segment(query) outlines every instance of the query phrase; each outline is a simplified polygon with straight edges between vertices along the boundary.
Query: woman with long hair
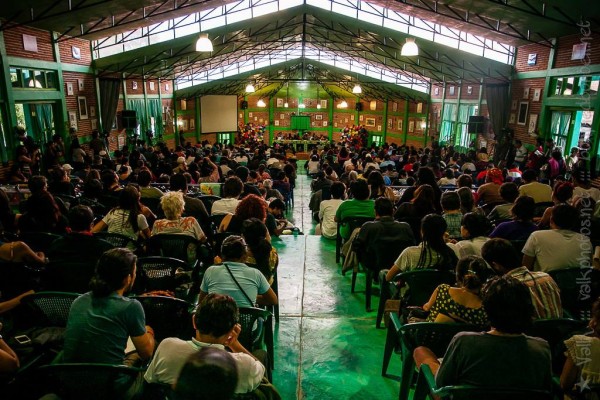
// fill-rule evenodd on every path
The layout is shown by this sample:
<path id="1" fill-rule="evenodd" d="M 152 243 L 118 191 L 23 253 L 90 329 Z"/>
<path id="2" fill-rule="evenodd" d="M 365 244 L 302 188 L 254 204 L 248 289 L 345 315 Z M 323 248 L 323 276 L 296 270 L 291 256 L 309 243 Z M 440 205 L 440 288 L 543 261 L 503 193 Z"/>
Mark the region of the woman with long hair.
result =
<path id="1" fill-rule="evenodd" d="M 246 263 L 251 266 L 255 266 L 265 277 L 271 285 L 273 282 L 273 275 L 278 263 L 278 255 L 276 250 L 271 244 L 271 238 L 265 224 L 257 218 L 251 218 L 243 222 L 242 231 L 242 235 L 248 246 L 248 251 Z"/>
<path id="2" fill-rule="evenodd" d="M 395 202 L 395 198 L 393 190 L 389 187 L 385 185 L 383 176 L 380 171 L 374 170 L 370 172 L 366 182 L 369 184 L 371 194 L 370 197 L 372 199 L 376 199 L 380 197 L 385 197 L 389 199 L 393 202 Z"/>
<path id="3" fill-rule="evenodd" d="M 420 167 L 416 173 L 417 181 L 417 186 L 408 188 L 403 194 L 400 200 L 400 203 L 411 201 L 415 195 L 415 192 L 418 187 L 422 185 L 429 185 L 433 189 L 435 197 L 434 200 L 434 205 L 436 212 L 441 213 L 441 208 L 440 204 L 441 196 L 441 191 L 437 183 L 437 179 L 432 169 L 428 167 Z"/>
<path id="4" fill-rule="evenodd" d="M 386 274 L 385 278 L 389 283 L 398 273 L 418 269 L 436 269 L 440 270 L 451 271 L 455 269 L 458 259 L 452 248 L 446 244 L 444 237 L 447 228 L 447 224 L 442 216 L 435 214 L 430 214 L 423 218 L 421 225 L 421 230 L 422 240 L 420 245 L 407 247 L 400 255 L 390 270 Z"/>
<path id="5" fill-rule="evenodd" d="M 423 310 L 430 312 L 425 321 L 442 323 L 455 322 L 475 324 L 482 326 L 487 325 L 487 315 L 482 305 L 481 290 L 488 278 L 493 272 L 487 264 L 481 257 L 475 256 L 468 256 L 459 260 L 456 267 L 457 287 L 452 287 L 447 284 L 442 284 L 437 287 L 429 300 L 423 307 Z"/>
<path id="6" fill-rule="evenodd" d="M 421 237 L 421 222 L 424 217 L 429 214 L 436 213 L 435 200 L 435 194 L 433 189 L 428 183 L 420 186 L 415 190 L 415 194 L 411 201 L 403 203 L 399 206 L 393 217 L 397 220 L 409 223 L 417 240 Z"/>
<path id="7" fill-rule="evenodd" d="M 45 232 L 60 234 L 65 234 L 68 223 L 66 217 L 62 214 L 59 206 L 50 192 L 48 192 L 48 184 L 46 178 L 38 175 L 31 178 L 28 184 L 31 194 L 25 204 L 25 212 L 18 222 L 19 230 L 22 232 L 28 231 Z"/>
<path id="8" fill-rule="evenodd" d="M 100 232 L 106 229 L 111 233 L 118 233 L 129 237 L 136 242 L 139 238 L 146 239 L 150 237 L 150 230 L 147 220 L 142 211 L 142 206 L 140 202 L 140 193 L 134 185 L 129 185 L 120 192 L 119 201 L 119 205 L 108 212 L 106 216 L 93 227 L 93 233 Z"/>
<path id="9" fill-rule="evenodd" d="M 473 212 L 463 215 L 461 226 L 461 235 L 464 239 L 455 244 L 454 250 L 459 257 L 465 257 L 469 255 L 474 255 L 481 256 L 481 249 L 485 243 L 489 238 L 488 236 L 492 229 L 491 222 L 484 215 Z"/>
<path id="10" fill-rule="evenodd" d="M 242 232 L 242 227 L 243 221 L 252 218 L 256 218 L 264 223 L 267 216 L 267 205 L 263 198 L 256 195 L 250 194 L 242 199 L 236 208 L 235 213 L 233 214 L 226 214 L 221 223 L 218 230 L 220 232 L 230 232 L 238 234 Z"/>
<path id="11" fill-rule="evenodd" d="M 574 187 L 572 183 L 563 181 L 559 181 L 554 184 L 552 195 L 552 200 L 555 206 L 548 207 L 544 212 L 541 218 L 537 224 L 539 228 L 548 228 L 550 225 L 550 220 L 552 211 L 556 205 L 564 204 L 568 204 L 569 200 L 573 197 L 574 191 Z"/>
<path id="12" fill-rule="evenodd" d="M 531 233 L 539 229 L 533 220 L 535 209 L 535 203 L 532 197 L 526 196 L 520 196 L 515 201 L 510 211 L 513 220 L 501 223 L 489 234 L 489 238 L 501 238 L 509 240 L 520 240 L 524 241 L 528 239 Z"/>

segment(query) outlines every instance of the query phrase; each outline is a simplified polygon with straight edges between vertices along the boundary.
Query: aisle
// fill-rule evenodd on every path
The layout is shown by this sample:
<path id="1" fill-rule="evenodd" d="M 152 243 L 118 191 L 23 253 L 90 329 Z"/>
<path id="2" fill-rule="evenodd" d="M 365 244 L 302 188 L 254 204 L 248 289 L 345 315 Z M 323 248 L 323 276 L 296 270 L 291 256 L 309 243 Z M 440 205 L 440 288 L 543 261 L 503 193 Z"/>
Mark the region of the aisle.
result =
<path id="1" fill-rule="evenodd" d="M 306 234 L 298 236 L 282 236 L 281 240 L 275 240 L 274 245 L 280 254 L 279 277 L 280 311 L 281 317 L 279 326 L 276 330 L 276 355 L 273 379 L 285 400 L 300 399 L 366 399 L 397 399 L 399 381 L 380 376 L 385 330 L 375 330 L 375 312 L 367 313 L 364 308 L 364 275 L 360 274 L 357 281 L 357 294 L 350 294 L 351 273 L 341 276 L 341 268 L 335 264 L 335 242 L 314 235 L 314 228 L 308 207 L 310 196 L 310 178 L 302 174 L 297 180 L 295 192 L 295 206 L 289 217 Z M 392 359 L 390 374 L 399 375 L 399 361 L 397 357 Z M 373 297 L 375 306 L 379 297 Z"/>

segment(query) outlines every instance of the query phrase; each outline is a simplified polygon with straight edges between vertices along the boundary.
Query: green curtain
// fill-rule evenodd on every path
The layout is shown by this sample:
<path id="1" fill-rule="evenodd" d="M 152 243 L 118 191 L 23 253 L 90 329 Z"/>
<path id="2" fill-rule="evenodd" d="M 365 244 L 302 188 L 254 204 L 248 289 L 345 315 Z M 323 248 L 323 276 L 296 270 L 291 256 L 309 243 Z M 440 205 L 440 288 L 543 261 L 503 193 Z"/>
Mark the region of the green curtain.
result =
<path id="1" fill-rule="evenodd" d="M 469 105 L 460 105 L 458 113 L 458 122 L 455 129 L 456 139 L 455 144 L 462 146 L 460 147 L 468 148 L 470 143 L 470 138 L 468 132 L 466 128 L 468 124 L 469 112 Z"/>
<path id="2" fill-rule="evenodd" d="M 148 99 L 149 119 L 152 117 L 154 118 L 154 125 L 153 130 L 156 137 L 162 135 L 163 133 L 162 105 L 160 99 Z M 144 133 L 145 135 L 145 130 Z"/>
<path id="3" fill-rule="evenodd" d="M 146 108 L 144 100 L 132 99 L 127 101 L 127 110 L 132 110 L 136 111 L 136 115 L 138 123 L 139 133 L 145 134 L 146 130 L 149 129 L 149 125 L 150 121 L 146 111 Z"/>
<path id="4" fill-rule="evenodd" d="M 445 104 L 443 109 L 442 122 L 440 130 L 440 144 L 445 144 L 452 139 L 452 128 L 453 124 L 452 119 L 456 106 L 455 104 Z"/>

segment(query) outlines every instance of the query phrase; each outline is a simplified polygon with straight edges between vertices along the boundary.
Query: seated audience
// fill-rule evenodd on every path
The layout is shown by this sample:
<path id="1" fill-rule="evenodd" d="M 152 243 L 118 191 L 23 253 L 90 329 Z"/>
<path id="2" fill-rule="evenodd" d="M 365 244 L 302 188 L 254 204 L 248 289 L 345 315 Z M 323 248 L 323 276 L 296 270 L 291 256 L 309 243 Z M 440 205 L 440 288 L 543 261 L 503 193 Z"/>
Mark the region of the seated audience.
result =
<path id="1" fill-rule="evenodd" d="M 552 202 L 552 189 L 549 185 L 541 183 L 537 181 L 537 173 L 534 169 L 529 169 L 524 172 L 522 176 L 523 184 L 519 188 L 519 192 L 521 196 L 525 195 L 534 198 L 535 203 L 548 202 Z"/>
<path id="2" fill-rule="evenodd" d="M 337 209 L 334 222 L 339 223 L 347 218 L 356 217 L 368 217 L 373 218 L 375 217 L 374 204 L 373 200 L 369 199 L 370 193 L 368 183 L 363 179 L 359 179 L 350 186 L 350 192 L 353 198 L 342 202 Z M 350 230 L 347 224 L 343 224 L 340 228 L 340 234 L 343 239 L 347 240 L 351 234 Z"/>
<path id="3" fill-rule="evenodd" d="M 264 276 L 258 269 L 249 267 L 245 263 L 247 259 L 247 244 L 241 236 L 232 235 L 226 238 L 223 242 L 221 252 L 223 260 L 222 264 L 209 267 L 204 275 L 201 285 L 199 298 L 200 302 L 209 294 L 214 293 L 225 294 L 234 298 L 239 307 L 254 307 L 255 303 L 262 305 L 272 305 L 277 304 L 278 299 Z"/>
<path id="4" fill-rule="evenodd" d="M 328 239 L 335 239 L 337 232 L 337 222 L 335 221 L 335 217 L 337 210 L 344 200 L 346 186 L 341 182 L 334 182 L 330 188 L 331 199 L 326 200 L 322 200 L 319 206 L 319 213 L 318 215 L 320 223 L 320 232 L 322 236 Z"/>
<path id="5" fill-rule="evenodd" d="M 448 239 L 461 240 L 461 228 L 462 214 L 460 208 L 460 197 L 456 191 L 447 191 L 442 193 L 441 202 L 441 206 L 443 211 L 442 215 L 446 222 L 447 226 Z"/>
<path id="6" fill-rule="evenodd" d="M 190 216 L 186 217 L 182 217 L 184 211 L 185 203 L 181 192 L 167 192 L 161 199 L 161 207 L 165 214 L 166 218 L 155 221 L 152 230 L 152 235 L 165 234 L 181 234 L 190 236 L 199 241 L 206 241 L 206 236 L 195 218 Z"/>
<path id="7" fill-rule="evenodd" d="M 25 212 L 18 220 L 18 227 L 21 232 L 48 232 L 58 234 L 65 234 L 68 223 L 66 217 L 62 214 L 61 209 L 48 189 L 46 177 L 37 175 L 31 178 L 28 185 L 32 195 L 25 201 Z"/>
<path id="8" fill-rule="evenodd" d="M 549 275 L 543 272 L 536 272 L 530 271 L 525 267 L 521 263 L 520 255 L 511 243 L 507 240 L 498 238 L 488 240 L 482 249 L 482 256 L 489 265 L 499 274 L 506 275 L 517 279 L 528 286 L 534 307 L 534 317 L 537 319 L 561 318 L 563 313 L 560 296 L 560 291 L 557 285 Z"/>
<path id="9" fill-rule="evenodd" d="M 172 385 L 177 383 L 178 387 L 181 383 L 177 378 L 186 366 L 186 360 L 193 355 L 201 355 L 203 349 L 213 349 L 225 352 L 225 348 L 230 349 L 230 355 L 233 359 L 238 378 L 237 385 L 233 385 L 232 391 L 236 393 L 245 393 L 253 391 L 260 383 L 265 374 L 265 366 L 252 355 L 237 339 L 242 329 L 237 322 L 239 317 L 238 307 L 233 297 L 217 294 L 209 294 L 203 300 L 194 313 L 193 322 L 195 334 L 190 340 L 184 340 L 177 338 L 166 338 L 159 345 L 144 377 L 147 382 Z M 216 381 L 206 382 L 209 386 L 214 386 Z"/>
<path id="10" fill-rule="evenodd" d="M 464 240 L 457 242 L 454 247 L 457 257 L 462 258 L 471 255 L 481 256 L 481 248 L 488 239 L 487 235 L 490 233 L 492 227 L 490 222 L 484 215 L 472 212 L 464 215 L 461 224 L 461 235 Z"/>
<path id="11" fill-rule="evenodd" d="M 143 170 L 139 172 L 137 181 L 140 187 L 140 192 L 141 198 L 153 198 L 160 199 L 164 194 L 160 189 L 152 186 L 150 184 L 152 181 L 152 175 L 150 171 L 146 170 Z"/>
<path id="12" fill-rule="evenodd" d="M 477 191 L 477 196 L 479 204 L 483 205 L 496 204 L 502 203 L 504 201 L 500 195 L 500 188 L 504 180 L 503 175 L 501 169 L 496 168 L 489 169 L 485 178 L 485 183 L 480 186 Z"/>
<path id="13" fill-rule="evenodd" d="M 545 340 L 524 335 L 531 324 L 533 309 L 527 287 L 516 279 L 509 277 L 500 277 L 485 287 L 483 298 L 483 304 L 491 324 L 491 329 L 487 332 L 460 332 L 451 341 L 440 365 L 438 358 L 441 354 L 435 354 L 426 347 L 419 347 L 413 352 L 418 367 L 425 362 L 436 376 L 437 387 L 465 385 L 503 387 L 514 389 L 532 389 L 550 391 L 552 383 L 550 347 Z"/>
<path id="14" fill-rule="evenodd" d="M 580 266 L 583 261 L 591 262 L 592 258 L 591 250 L 586 252 L 581 249 L 592 249 L 590 238 L 575 231 L 581 227 L 579 212 L 573 207 L 569 205 L 558 205 L 553 208 L 550 220 L 550 230 L 542 230 L 531 233 L 523 249 L 523 265 L 531 270 L 547 272 L 554 270 Z"/>
<path id="15" fill-rule="evenodd" d="M 453 322 L 468 323 L 483 326 L 487 325 L 488 321 L 487 315 L 482 305 L 481 290 L 488 278 L 493 272 L 482 258 L 477 256 L 468 256 L 459 260 L 456 267 L 457 287 L 452 287 L 447 284 L 440 285 L 436 288 L 429 301 L 423 306 L 423 310 L 428 311 L 427 322 L 435 322 L 444 323 Z"/>
<path id="16" fill-rule="evenodd" d="M 573 197 L 574 189 L 573 185 L 569 182 L 558 181 L 554 186 L 552 194 L 552 200 L 555 206 L 561 204 L 568 204 L 569 200 Z M 549 206 L 551 207 L 546 208 L 541 218 L 537 224 L 539 228 L 549 228 L 551 216 L 554 206 Z"/>
<path id="17" fill-rule="evenodd" d="M 241 232 L 243 221 L 244 221 L 250 218 L 257 218 L 261 221 L 265 222 L 267 218 L 267 210 L 268 206 L 262 197 L 251 194 L 242 199 L 236 208 L 235 213 L 233 214 L 227 214 L 222 220 L 218 230 L 220 232 L 230 232 L 240 234 Z"/>
<path id="18" fill-rule="evenodd" d="M 209 215 L 203 202 L 196 198 L 187 195 L 188 189 L 188 182 L 183 174 L 175 174 L 170 177 L 170 191 L 178 191 L 182 193 L 185 205 L 184 208 L 187 215 L 196 218 L 199 224 L 204 224 L 208 222 Z"/>
<path id="19" fill-rule="evenodd" d="M 395 212 L 394 217 L 396 220 L 408 222 L 413 230 L 413 233 L 418 242 L 421 238 L 420 231 L 420 222 L 427 214 L 436 213 L 436 208 L 435 203 L 436 199 L 434 190 L 429 184 L 423 184 L 418 186 L 414 193 L 414 197 L 410 201 L 402 203 L 400 205 Z"/>
<path id="20" fill-rule="evenodd" d="M 505 203 L 495 206 L 487 216 L 490 221 L 507 220 L 512 218 L 510 211 L 513 206 L 513 204 L 519 195 L 519 190 L 517 185 L 513 182 L 505 182 L 500 187 L 500 195 Z"/>
<path id="21" fill-rule="evenodd" d="M 264 223 L 256 218 L 251 218 L 243 222 L 242 231 L 242 235 L 248 246 L 248 251 L 246 260 L 246 264 L 254 267 L 261 271 L 271 285 L 273 282 L 273 275 L 279 261 L 277 252 L 271 244 L 271 238 L 267 229 Z"/>
<path id="22" fill-rule="evenodd" d="M 532 198 L 528 196 L 519 196 L 514 203 L 510 211 L 513 219 L 512 221 L 502 222 L 490 233 L 489 237 L 492 238 L 496 237 L 511 240 L 524 241 L 528 239 L 532 232 L 536 231 L 537 227 L 532 221 L 534 216 L 535 208 L 535 204 Z"/>
<path id="23" fill-rule="evenodd" d="M 223 185 L 222 194 L 222 198 L 212 203 L 211 215 L 217 215 L 221 214 L 234 213 L 236 208 L 240 201 L 239 197 L 243 191 L 244 186 L 242 181 L 238 177 L 234 176 L 227 179 Z"/>
<path id="24" fill-rule="evenodd" d="M 591 334 L 585 335 L 576 335 L 565 341 L 567 352 L 566 354 L 567 358 L 560 379 L 561 388 L 566 391 L 581 390 L 581 386 L 577 387 L 575 385 L 583 382 L 587 385 L 596 385 L 600 384 L 600 298 L 594 302 L 592 309 L 592 317 L 588 327 L 592 330 Z"/>
<path id="25" fill-rule="evenodd" d="M 118 248 L 105 252 L 98 261 L 95 275 L 90 283 L 91 291 L 78 297 L 73 303 L 70 310 L 66 332 L 62 362 L 71 363 L 98 363 L 133 366 L 141 360 L 149 360 L 152 356 L 155 344 L 153 329 L 145 325 L 145 318 L 142 306 L 139 302 L 126 296 L 133 286 L 136 276 L 136 256 L 128 249 Z M 126 358 L 125 350 L 129 337 L 133 343 L 136 353 Z"/>

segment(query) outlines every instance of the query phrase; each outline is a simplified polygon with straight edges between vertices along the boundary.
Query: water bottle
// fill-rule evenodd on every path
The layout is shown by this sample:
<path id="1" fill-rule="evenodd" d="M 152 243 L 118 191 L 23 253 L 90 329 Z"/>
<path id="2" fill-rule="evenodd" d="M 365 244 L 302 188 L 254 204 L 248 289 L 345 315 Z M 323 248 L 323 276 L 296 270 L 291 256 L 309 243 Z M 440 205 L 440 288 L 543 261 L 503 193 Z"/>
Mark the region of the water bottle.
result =
<path id="1" fill-rule="evenodd" d="M 299 232 L 299 229 L 296 227 L 295 226 L 292 230 L 294 238 L 295 237 L 297 237 Z"/>

